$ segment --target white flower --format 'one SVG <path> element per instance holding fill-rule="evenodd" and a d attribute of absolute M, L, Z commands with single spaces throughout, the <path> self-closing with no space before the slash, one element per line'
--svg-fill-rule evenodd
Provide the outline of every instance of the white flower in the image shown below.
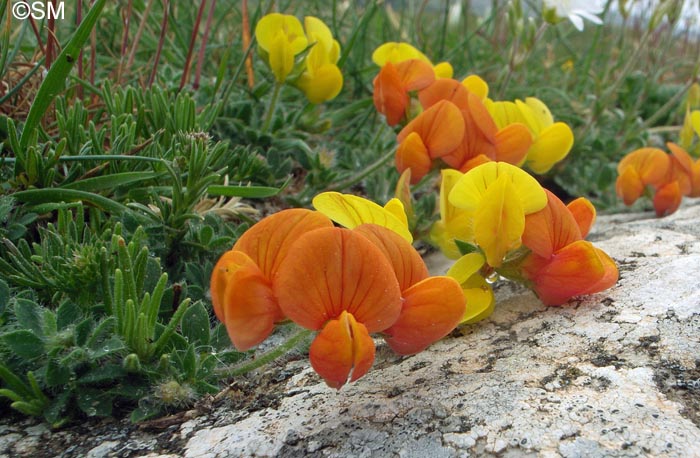
<path fill-rule="evenodd" d="M 548 10 L 553 10 L 556 16 L 560 18 L 568 18 L 577 30 L 583 31 L 584 25 L 583 19 L 586 19 L 598 25 L 602 24 L 602 20 L 596 15 L 603 12 L 603 7 L 599 0 L 543 0 L 545 15 L 546 17 Z"/>

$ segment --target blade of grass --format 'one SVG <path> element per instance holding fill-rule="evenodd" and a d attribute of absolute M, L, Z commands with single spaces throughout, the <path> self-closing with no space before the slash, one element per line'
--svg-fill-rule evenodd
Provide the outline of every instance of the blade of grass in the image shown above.
<path fill-rule="evenodd" d="M 83 191 L 93 192 L 107 189 L 111 189 L 129 184 L 133 185 L 144 181 L 148 181 L 163 175 L 162 173 L 146 172 L 124 172 L 119 173 L 90 178 L 85 179 L 62 186 L 63 189 L 71 189 Z"/>
<path fill-rule="evenodd" d="M 214 185 L 208 187 L 207 191 L 209 195 L 216 196 L 234 197 L 255 198 L 263 198 L 275 196 L 281 191 L 281 188 L 258 186 L 234 186 Z"/>
<path fill-rule="evenodd" d="M 20 140 L 20 146 L 25 149 L 32 133 L 38 125 L 56 96 L 63 90 L 66 79 L 72 68 L 83 45 L 89 37 L 91 31 L 95 25 L 107 0 L 97 0 L 86 16 L 53 65 L 48 72 L 37 93 L 26 120 Z"/>
<path fill-rule="evenodd" d="M 32 205 L 50 203 L 79 201 L 89 203 L 105 211 L 115 214 L 121 214 L 128 211 L 127 207 L 110 199 L 100 195 L 88 192 L 70 189 L 52 188 L 44 188 L 42 189 L 33 189 L 14 193 L 13 196 L 16 200 Z"/>

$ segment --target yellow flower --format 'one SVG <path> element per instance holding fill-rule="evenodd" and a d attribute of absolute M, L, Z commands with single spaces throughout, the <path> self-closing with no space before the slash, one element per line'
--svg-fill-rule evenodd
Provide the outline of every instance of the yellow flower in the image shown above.
<path fill-rule="evenodd" d="M 458 259 L 448 271 L 446 275 L 456 280 L 462 288 L 467 304 L 465 314 L 462 319 L 461 324 L 466 324 L 478 322 L 490 316 L 494 309 L 495 300 L 492 288 L 480 274 L 480 270 L 484 265 L 486 261 L 482 254 L 478 253 L 469 253 Z"/>
<path fill-rule="evenodd" d="M 312 202 L 314 208 L 335 222 L 347 228 L 352 229 L 363 224 L 370 223 L 385 227 L 395 232 L 411 243 L 413 238 L 408 228 L 408 223 L 403 205 L 399 199 L 393 198 L 383 207 L 367 199 L 354 195 L 335 192 L 325 192 L 315 196 Z"/>
<path fill-rule="evenodd" d="M 459 179 L 448 196 L 449 202 L 456 207 L 473 212 L 473 226 L 474 240 L 483 252 L 489 265 L 493 267 L 500 267 L 507 253 L 520 247 L 525 224 L 525 215 L 538 211 L 547 204 L 547 197 L 543 189 L 533 177 L 517 167 L 503 162 L 488 162 L 472 169 Z"/>
<path fill-rule="evenodd" d="M 462 85 L 466 87 L 470 92 L 476 95 L 483 101 L 487 100 L 489 89 L 488 84 L 480 77 L 477 75 L 470 75 L 462 80 Z"/>
<path fill-rule="evenodd" d="M 562 160 L 571 150 L 574 141 L 573 132 L 567 124 L 560 122 L 555 122 L 547 106 L 537 98 L 527 97 L 524 102 L 518 99 L 514 102 L 502 101 L 494 102 L 489 100 L 485 103 L 499 128 L 515 123 L 521 123 L 526 125 L 532 134 L 533 142 L 527 154 L 525 165 L 534 172 L 540 174 L 548 172 L 554 164 Z"/>
<path fill-rule="evenodd" d="M 311 103 L 317 104 L 332 99 L 338 95 L 343 86 L 343 76 L 337 65 L 340 55 L 340 46 L 337 40 L 333 39 L 330 29 L 319 19 L 311 16 L 306 16 L 304 24 L 309 42 L 312 46 L 305 60 L 305 70 L 295 84 L 305 93 Z"/>
<path fill-rule="evenodd" d="M 441 78 L 451 78 L 453 75 L 453 67 L 447 62 L 443 62 L 433 65 L 428 57 L 410 44 L 403 42 L 387 42 L 378 47 L 372 54 L 372 59 L 374 63 L 381 67 L 389 62 L 393 64 L 413 59 L 417 59 L 423 61 L 432 65 L 436 77 Z"/>
<path fill-rule="evenodd" d="M 283 83 L 293 68 L 295 56 L 303 51 L 307 46 L 308 42 L 300 22 L 295 16 L 276 13 L 265 15 L 258 23 L 255 30 L 256 39 L 278 83 Z"/>
<path fill-rule="evenodd" d="M 449 202 L 448 197 L 454 186 L 457 182 L 464 174 L 456 170 L 450 169 L 442 169 L 441 174 L 440 199 L 439 203 L 440 215 L 440 220 L 435 222 L 431 229 L 430 235 L 431 239 L 441 250 L 445 256 L 452 259 L 456 259 L 460 257 L 461 253 L 454 240 L 458 240 L 469 242 L 473 242 L 473 211 L 469 211 L 462 209 L 456 207 Z"/>

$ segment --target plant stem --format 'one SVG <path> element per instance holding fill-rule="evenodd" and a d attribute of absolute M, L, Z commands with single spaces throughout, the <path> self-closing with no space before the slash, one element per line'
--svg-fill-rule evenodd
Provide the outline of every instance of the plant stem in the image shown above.
<path fill-rule="evenodd" d="M 367 167 L 356 174 L 344 180 L 329 185 L 326 190 L 330 191 L 333 190 L 343 190 L 356 184 L 382 167 L 395 155 L 394 150 L 391 150 L 374 162 L 368 165 Z"/>
<path fill-rule="evenodd" d="M 168 23 L 169 0 L 164 0 L 163 5 L 163 16 L 161 24 L 161 30 L 159 39 L 154 60 L 154 64 L 148 81 L 148 87 L 150 88 L 154 82 L 161 54 L 165 39 L 165 35 Z"/>
<path fill-rule="evenodd" d="M 269 363 L 289 352 L 293 349 L 309 336 L 314 331 L 306 329 L 302 329 L 287 340 L 287 341 L 271 350 L 264 353 L 252 361 L 247 362 L 229 369 L 222 370 L 220 375 L 232 377 L 242 375 L 252 371 Z"/>
<path fill-rule="evenodd" d="M 282 85 L 282 83 L 276 82 L 273 93 L 265 118 L 264 123 L 262 127 L 262 132 L 265 133 L 269 130 L 274 112 L 279 96 Z"/>

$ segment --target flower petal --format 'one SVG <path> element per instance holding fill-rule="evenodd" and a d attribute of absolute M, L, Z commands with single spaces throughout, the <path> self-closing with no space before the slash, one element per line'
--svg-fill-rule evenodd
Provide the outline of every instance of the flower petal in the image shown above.
<path fill-rule="evenodd" d="M 427 109 L 433 106 L 442 100 L 446 100 L 451 102 L 461 109 L 467 108 L 469 92 L 463 85 L 452 79 L 441 78 L 436 80 L 429 86 L 419 92 L 419 100 L 423 108 Z"/>
<path fill-rule="evenodd" d="M 469 75 L 463 80 L 461 84 L 471 92 L 481 99 L 483 101 L 488 97 L 489 89 L 488 85 L 482 78 L 477 75 Z"/>
<path fill-rule="evenodd" d="M 496 150 L 496 155 L 495 160 L 509 163 L 515 165 L 519 165 L 524 162 L 525 158 L 532 143 L 532 135 L 525 125 L 520 123 L 514 123 L 508 125 L 497 132 L 495 136 L 494 142 Z"/>
<path fill-rule="evenodd" d="M 567 156 L 573 146 L 574 140 L 573 133 L 568 125 L 558 122 L 543 129 L 539 134 L 528 151 L 526 164 L 534 173 L 543 174 L 549 171 L 554 164 L 560 161 Z"/>
<path fill-rule="evenodd" d="M 456 280 L 460 284 L 466 283 L 471 277 L 479 272 L 486 262 L 486 260 L 482 254 L 474 252 L 475 253 L 469 253 L 461 257 L 451 266 L 446 275 Z"/>
<path fill-rule="evenodd" d="M 582 239 L 586 237 L 590 231 L 596 219 L 596 210 L 592 203 L 587 199 L 583 197 L 580 197 L 569 203 L 567 207 L 575 219 L 580 231 Z"/>
<path fill-rule="evenodd" d="M 399 74 L 395 66 L 390 63 L 386 63 L 381 69 L 374 81 L 373 101 L 377 111 L 385 115 L 388 125 L 393 126 L 399 123 L 404 116 L 409 103 L 409 98 L 404 87 Z"/>
<path fill-rule="evenodd" d="M 355 319 L 367 327 L 368 332 L 382 331 L 392 325 L 398 317 L 401 307 L 401 296 L 395 272 L 383 252 L 364 236 L 349 230 L 340 228 L 322 228 L 308 233 L 299 238 L 290 249 L 286 259 L 273 280 L 273 288 L 281 309 L 286 316 L 301 326 L 310 329 L 321 329 L 328 320 L 336 319 L 345 311 L 351 312 Z"/>
<path fill-rule="evenodd" d="M 413 238 L 407 226 L 406 217 L 399 218 L 394 213 L 367 199 L 354 195 L 335 192 L 324 192 L 314 197 L 312 204 L 318 211 L 337 223 L 350 229 L 366 223 L 376 224 L 387 228 L 398 234 L 410 243 Z"/>
<path fill-rule="evenodd" d="M 234 245 L 233 250 L 241 251 L 247 254 L 255 263 L 270 281 L 286 256 L 292 244 L 303 234 L 318 228 L 333 226 L 331 221 L 321 213 L 305 209 L 287 209 L 271 215 L 263 219 L 254 225 L 243 234 Z"/>
<path fill-rule="evenodd" d="M 404 127 L 397 137 L 398 142 L 402 142 L 410 133 L 415 132 L 419 135 L 426 147 L 431 158 L 436 158 L 448 154 L 461 143 L 465 129 L 463 117 L 458 107 L 451 102 L 442 100 L 423 112 Z"/>
<path fill-rule="evenodd" d="M 313 74 L 307 72 L 301 75 L 297 83 L 299 87 L 304 93 L 311 104 L 319 104 L 326 101 L 331 100 L 339 94 L 343 86 L 343 77 L 339 68 L 333 64 L 326 64 L 314 70 Z"/>
<path fill-rule="evenodd" d="M 465 282 L 461 284 L 467 305 L 465 313 L 460 324 L 470 324 L 478 322 L 488 317 L 493 313 L 495 306 L 495 298 L 493 290 L 482 276 L 475 274 Z"/>
<path fill-rule="evenodd" d="M 522 243 L 535 253 L 545 258 L 549 258 L 554 252 L 582 238 L 579 226 L 574 216 L 558 197 L 545 188 L 548 200 L 547 206 L 537 212 L 527 215 L 525 222 L 525 227 L 522 237 Z"/>
<path fill-rule="evenodd" d="M 419 59 L 429 63 L 430 61 L 424 54 L 410 44 L 402 42 L 387 42 L 378 47 L 372 54 L 372 59 L 375 64 L 379 66 L 384 66 L 387 62 L 396 63 L 412 59 Z"/>
<path fill-rule="evenodd" d="M 641 196 L 644 190 L 644 184 L 635 167 L 630 165 L 623 169 L 616 180 L 616 192 L 618 196 L 622 198 L 625 205 L 630 206 Z"/>
<path fill-rule="evenodd" d="M 653 203 L 657 217 L 661 217 L 669 215 L 675 212 L 680 205 L 682 198 L 682 192 L 678 181 L 673 181 L 660 187 L 656 192 L 654 196 Z"/>
<path fill-rule="evenodd" d="M 260 343 L 267 338 L 272 331 L 275 323 L 283 318 L 269 282 L 251 259 L 245 254 L 239 251 L 231 250 L 229 255 L 225 257 L 229 270 L 225 275 L 229 276 L 224 293 L 220 300 L 217 315 L 225 325 L 231 341 L 238 350 L 244 351 Z"/>
<path fill-rule="evenodd" d="M 375 355 L 375 348 L 373 340 L 369 335 L 365 326 L 354 319 L 353 315 L 343 311 L 339 318 L 331 320 L 327 323 L 311 344 L 309 351 L 309 356 L 312 367 L 324 380 L 331 388 L 339 389 L 349 380 L 354 381 L 366 374 L 373 363 Z"/>
<path fill-rule="evenodd" d="M 429 275 L 427 268 L 419 253 L 415 250 L 411 244 L 394 232 L 375 224 L 364 224 L 355 228 L 354 231 L 364 236 L 379 248 L 386 256 L 393 268 L 401 291 L 405 290 L 414 284 L 428 277 Z"/>
<path fill-rule="evenodd" d="M 432 67 L 429 63 L 416 59 L 412 59 L 395 64 L 396 68 L 401 80 L 403 86 L 406 91 L 413 91 L 420 90 L 432 84 L 435 80 L 435 75 Z"/>
<path fill-rule="evenodd" d="M 409 170 L 410 176 L 410 184 L 417 184 L 424 176 L 428 174 L 432 166 L 432 160 L 425 145 L 422 140 L 419 134 L 415 132 L 411 132 L 398 145 L 395 157 L 395 163 L 398 171 L 402 174 Z"/>
<path fill-rule="evenodd" d="M 412 354 L 422 351 L 431 344 L 447 335 L 453 330 L 463 317 L 465 312 L 465 300 L 461 287 L 454 279 L 447 277 L 429 277 L 411 287 L 403 292 L 404 304 L 400 315 L 395 324 L 385 331 L 387 344 L 397 353 L 404 355 Z"/>

